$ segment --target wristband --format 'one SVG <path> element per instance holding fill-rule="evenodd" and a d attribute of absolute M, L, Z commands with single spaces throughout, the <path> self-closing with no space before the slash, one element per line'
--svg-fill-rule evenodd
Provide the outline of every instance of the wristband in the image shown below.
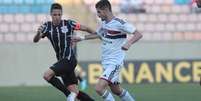
<path fill-rule="evenodd" d="M 85 40 L 85 36 L 80 36 L 81 41 L 82 40 Z"/>

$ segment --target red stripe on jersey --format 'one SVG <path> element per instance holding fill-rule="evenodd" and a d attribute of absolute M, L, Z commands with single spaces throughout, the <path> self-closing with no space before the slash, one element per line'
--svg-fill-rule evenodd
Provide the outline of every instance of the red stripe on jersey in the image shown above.
<path fill-rule="evenodd" d="M 118 31 L 108 30 L 106 31 L 110 34 L 118 34 L 122 32 Z"/>
<path fill-rule="evenodd" d="M 113 83 L 109 80 L 108 80 L 105 78 L 99 77 L 101 78 L 98 78 L 106 81 L 110 84 L 111 84 Z"/>

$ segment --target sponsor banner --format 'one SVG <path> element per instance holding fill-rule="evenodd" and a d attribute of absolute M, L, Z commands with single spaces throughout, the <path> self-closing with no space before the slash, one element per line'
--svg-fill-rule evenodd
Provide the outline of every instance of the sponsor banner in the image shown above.
<path fill-rule="evenodd" d="M 161 60 L 139 61 L 141 60 L 133 61 L 125 61 L 124 67 L 122 69 L 121 67 L 120 77 L 121 81 L 125 83 L 133 84 L 150 83 L 192 83 L 199 82 L 201 75 L 201 59 L 199 60 Z M 88 61 L 86 62 L 79 62 L 77 69 L 81 71 L 82 74 L 86 74 L 84 76 L 88 79 L 88 83 L 91 84 L 95 84 L 97 81 L 100 75 L 102 74 L 103 70 L 101 63 L 97 61 Z"/>

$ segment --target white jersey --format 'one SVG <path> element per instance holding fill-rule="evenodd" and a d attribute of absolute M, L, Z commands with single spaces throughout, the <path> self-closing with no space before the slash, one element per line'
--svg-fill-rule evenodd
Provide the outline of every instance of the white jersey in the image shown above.
<path fill-rule="evenodd" d="M 120 48 L 125 44 L 126 40 L 126 34 L 130 34 L 135 32 L 136 30 L 136 28 L 132 25 L 118 18 L 114 18 L 109 22 L 107 22 L 103 21 L 102 24 L 98 30 L 96 31 L 99 36 L 101 37 L 102 41 L 102 54 L 101 58 L 102 62 L 103 65 L 107 64 L 122 65 L 125 55 L 125 51 Z"/>

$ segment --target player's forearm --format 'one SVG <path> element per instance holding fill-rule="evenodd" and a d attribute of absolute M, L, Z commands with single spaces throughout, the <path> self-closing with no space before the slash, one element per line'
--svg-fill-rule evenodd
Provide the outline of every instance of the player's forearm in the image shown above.
<path fill-rule="evenodd" d="M 80 28 L 81 31 L 84 31 L 90 33 L 88 34 L 95 33 L 95 31 L 90 28 L 83 25 L 81 25 Z"/>
<path fill-rule="evenodd" d="M 34 36 L 33 41 L 35 43 L 37 43 L 41 38 L 41 37 L 40 33 L 38 33 Z"/>
<path fill-rule="evenodd" d="M 137 31 L 135 32 L 134 32 L 132 37 L 129 39 L 128 38 L 127 44 L 131 45 L 138 41 L 138 40 L 142 38 L 142 34 Z"/>
<path fill-rule="evenodd" d="M 86 35 L 84 36 L 84 40 L 88 40 L 95 39 L 99 38 L 99 36 L 95 34 L 91 35 Z"/>
<path fill-rule="evenodd" d="M 87 32 L 90 34 L 96 33 L 95 32 L 95 31 L 89 28 L 87 28 Z"/>

